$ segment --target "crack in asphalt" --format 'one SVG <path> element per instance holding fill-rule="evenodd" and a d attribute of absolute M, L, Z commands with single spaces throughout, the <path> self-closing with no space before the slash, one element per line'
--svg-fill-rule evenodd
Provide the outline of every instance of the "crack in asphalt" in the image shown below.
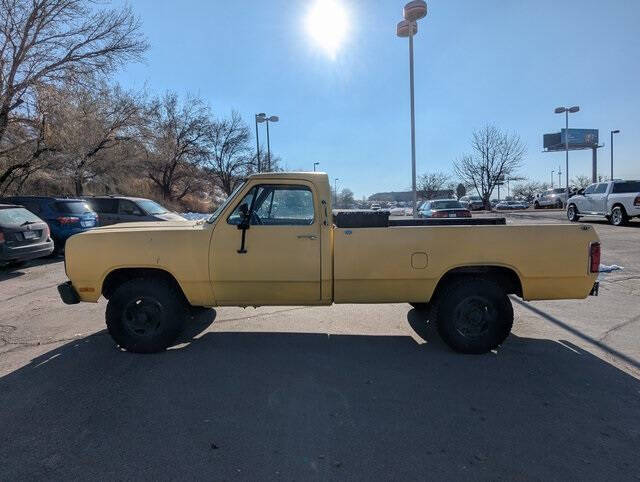
<path fill-rule="evenodd" d="M 287 312 L 302 310 L 313 308 L 310 306 L 308 307 L 298 307 L 280 310 L 268 313 L 263 313 L 241 317 L 236 318 L 224 319 L 220 319 L 216 318 L 215 324 L 234 321 L 240 321 L 269 316 L 275 315 Z"/>
<path fill-rule="evenodd" d="M 5 299 L 4 301 L 6 302 L 24 296 L 40 291 L 46 290 L 57 286 L 57 283 L 55 284 L 44 287 L 33 289 L 34 290 L 25 291 L 19 294 Z"/>
<path fill-rule="evenodd" d="M 608 330 L 602 335 L 597 339 L 600 341 L 602 341 L 614 332 L 627 326 L 636 322 L 640 321 L 640 315 L 638 315 L 638 316 L 614 326 Z"/>

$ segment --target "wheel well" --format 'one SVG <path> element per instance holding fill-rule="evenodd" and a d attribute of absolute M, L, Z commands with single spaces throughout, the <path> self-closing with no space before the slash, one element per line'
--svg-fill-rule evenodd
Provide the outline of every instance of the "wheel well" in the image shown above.
<path fill-rule="evenodd" d="M 449 271 L 442 276 L 438 283 L 434 292 L 433 299 L 437 296 L 440 290 L 446 285 L 466 277 L 480 278 L 492 280 L 496 282 L 505 289 L 506 294 L 514 294 L 520 297 L 523 296 L 521 280 L 516 272 L 512 269 L 499 266 L 470 266 L 456 268 Z"/>
<path fill-rule="evenodd" d="M 165 280 L 174 286 L 176 290 L 186 298 L 179 284 L 172 274 L 162 269 L 146 268 L 122 268 L 111 271 L 106 277 L 102 285 L 102 295 L 108 300 L 115 290 L 122 284 L 130 280 L 140 278 Z"/>
<path fill-rule="evenodd" d="M 620 207 L 622 210 L 624 214 L 626 214 L 626 210 L 623 204 L 618 202 L 618 203 L 613 204 L 611 210 L 614 211 L 612 210 L 616 207 Z"/>

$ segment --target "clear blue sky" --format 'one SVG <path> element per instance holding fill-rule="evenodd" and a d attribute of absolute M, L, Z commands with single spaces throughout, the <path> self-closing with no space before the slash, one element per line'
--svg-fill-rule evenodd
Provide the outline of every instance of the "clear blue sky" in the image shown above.
<path fill-rule="evenodd" d="M 135 0 L 131 6 L 140 17 L 151 45 L 145 64 L 131 65 L 117 77 L 124 86 L 138 88 L 146 85 L 153 94 L 169 89 L 200 94 L 210 103 L 215 113 L 226 116 L 235 108 L 253 128 L 253 115 L 258 112 L 279 115 L 282 121 L 272 127 L 272 148 L 290 170 L 311 170 L 314 161 L 343 187 L 350 187 L 358 197 L 380 191 L 407 189 L 410 185 L 408 42 L 395 36 L 395 25 L 402 15 L 403 0 L 342 0 L 351 21 L 346 40 L 333 59 L 311 42 L 303 22 L 311 1 Z M 640 2 L 628 0 L 541 0 L 537 1 L 475 0 L 432 0 L 416 40 L 417 171 L 452 171 L 452 161 L 469 149 L 470 132 L 488 122 L 519 134 L 529 148 L 521 174 L 532 179 L 549 181 L 552 169 L 564 163 L 564 154 L 542 154 L 542 134 L 563 128 L 564 118 L 552 112 L 555 106 L 579 104 L 582 111 L 571 118 L 572 127 L 597 128 L 606 147 L 599 150 L 599 173 L 609 173 L 609 130 L 622 129 L 615 142 L 616 177 L 640 178 Z M 570 175 L 591 175 L 591 151 L 571 152 Z"/>

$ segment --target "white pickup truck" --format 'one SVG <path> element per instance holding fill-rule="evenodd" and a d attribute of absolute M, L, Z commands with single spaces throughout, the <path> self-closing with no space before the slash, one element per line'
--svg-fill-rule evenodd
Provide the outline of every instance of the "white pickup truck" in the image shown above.
<path fill-rule="evenodd" d="M 618 226 L 626 224 L 630 218 L 640 217 L 640 180 L 614 180 L 612 181 L 592 184 L 569 199 L 567 209 L 567 218 L 574 223 L 584 216 L 593 216 L 606 217 L 613 225 Z"/>

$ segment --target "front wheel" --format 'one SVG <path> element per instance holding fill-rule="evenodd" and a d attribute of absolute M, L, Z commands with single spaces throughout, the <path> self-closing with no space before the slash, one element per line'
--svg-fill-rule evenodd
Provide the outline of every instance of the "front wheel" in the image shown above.
<path fill-rule="evenodd" d="M 570 222 L 575 222 L 579 221 L 580 218 L 578 214 L 578 211 L 575 205 L 572 204 L 568 207 L 567 212 L 567 217 Z"/>
<path fill-rule="evenodd" d="M 495 281 L 477 278 L 467 278 L 453 283 L 443 289 L 439 295 L 435 307 L 435 321 L 440 335 L 447 345 L 456 351 L 469 354 L 483 354 L 495 349 L 503 343 L 510 333 L 514 318 L 512 304 L 505 292 Z"/>
<path fill-rule="evenodd" d="M 627 223 L 628 218 L 625 211 L 623 207 L 619 206 L 615 206 L 612 210 L 611 215 L 609 219 L 611 224 L 615 226 L 621 226 Z"/>
<path fill-rule="evenodd" d="M 556 202 L 556 208 L 561 209 L 563 208 L 563 201 L 559 199 Z"/>
<path fill-rule="evenodd" d="M 164 350 L 176 340 L 182 330 L 186 313 L 186 307 L 183 297 L 170 283 L 160 279 L 149 279 L 141 278 L 128 281 L 119 286 L 111 296 L 107 305 L 106 314 L 106 322 L 109 333 L 118 345 L 130 352 L 139 353 L 156 353 Z"/>

